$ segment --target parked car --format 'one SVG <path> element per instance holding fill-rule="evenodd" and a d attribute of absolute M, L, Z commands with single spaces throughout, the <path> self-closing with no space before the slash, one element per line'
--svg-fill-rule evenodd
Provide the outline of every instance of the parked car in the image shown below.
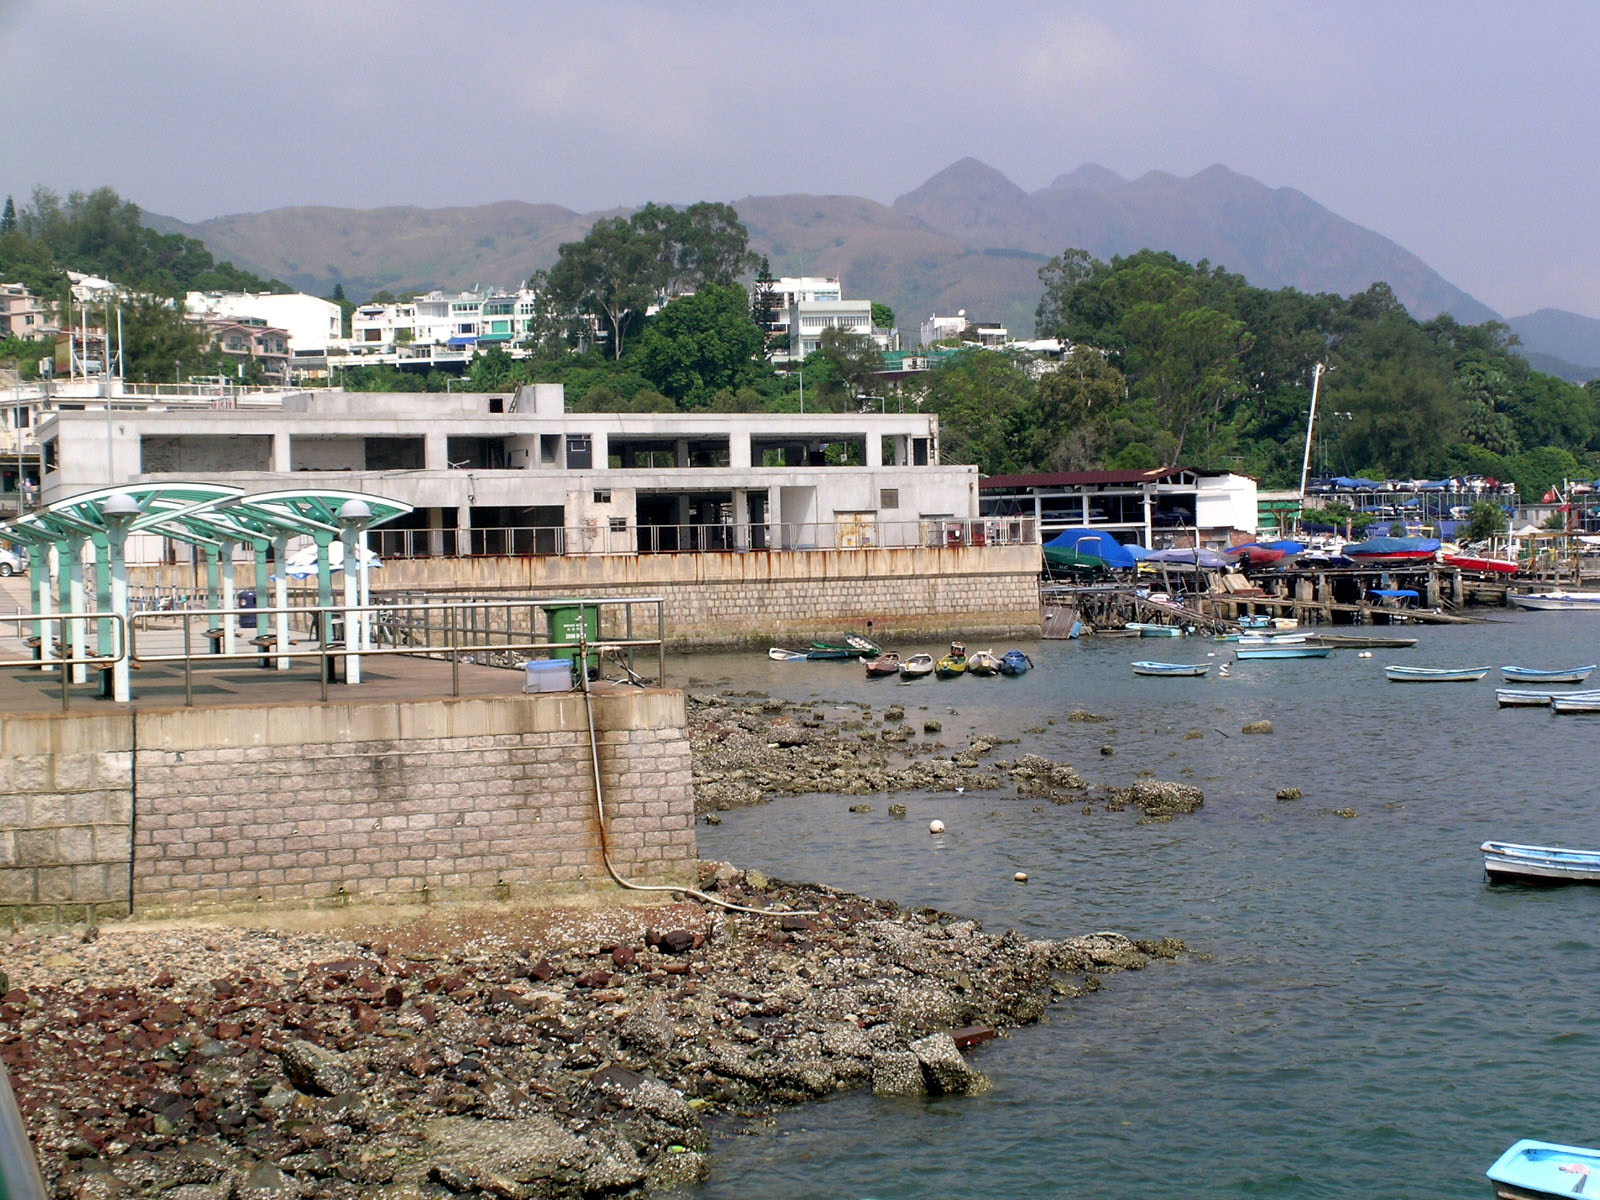
<path fill-rule="evenodd" d="M 29 560 L 26 552 L 18 549 L 6 549 L 0 548 L 0 577 L 7 577 L 17 574 L 24 574 L 28 571 Z"/>

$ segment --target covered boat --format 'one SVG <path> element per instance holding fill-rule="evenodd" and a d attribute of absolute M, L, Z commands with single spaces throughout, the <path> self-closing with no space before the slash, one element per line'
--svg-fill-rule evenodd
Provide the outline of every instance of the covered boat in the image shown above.
<path fill-rule="evenodd" d="M 1361 565 L 1376 563 L 1395 563 L 1431 561 L 1442 547 L 1438 538 L 1416 537 L 1374 537 L 1360 543 L 1346 545 L 1342 552 L 1344 556 Z"/>
<path fill-rule="evenodd" d="M 1565 611 L 1589 611 L 1600 612 L 1600 592 L 1570 592 L 1558 590 L 1544 593 L 1509 593 L 1506 597 L 1507 602 L 1515 607 L 1534 610 Z"/>
<path fill-rule="evenodd" d="M 1020 650 L 1013 649 L 1007 651 L 1001 656 L 999 667 L 1001 674 L 1008 676 L 1019 676 L 1025 673 L 1034 666 L 1028 655 Z"/>
<path fill-rule="evenodd" d="M 1202 547 L 1189 547 L 1185 548 L 1173 548 L 1150 552 L 1142 561 L 1155 564 L 1183 568 L 1221 569 L 1233 565 L 1228 556 L 1219 551 Z"/>
<path fill-rule="evenodd" d="M 1600 883 L 1600 851 L 1524 845 L 1487 841 L 1482 844 L 1486 873 L 1493 879 L 1509 879 L 1533 882 L 1577 882 Z"/>
<path fill-rule="evenodd" d="M 1305 553 L 1307 546 L 1303 543 L 1286 538 L 1268 542 L 1250 542 L 1230 547 L 1227 553 L 1231 556 L 1246 562 L 1253 567 L 1272 565 Z"/>
<path fill-rule="evenodd" d="M 1501 667 L 1502 678 L 1509 682 L 1523 682 L 1547 684 L 1584 682 L 1597 668 L 1596 663 L 1578 667 L 1547 670 L 1508 665 Z"/>
<path fill-rule="evenodd" d="M 925 677 L 933 673 L 935 664 L 931 655 L 924 653 L 920 653 L 911 656 L 900 663 L 899 671 L 902 679 L 916 679 Z"/>
<path fill-rule="evenodd" d="M 1388 665 L 1384 668 L 1387 679 L 1394 682 L 1476 682 L 1488 674 L 1491 668 L 1487 666 L 1462 668 L 1434 668 Z"/>
<path fill-rule="evenodd" d="M 1586 1185 L 1591 1174 L 1600 1173 L 1600 1150 L 1558 1144 L 1530 1139 L 1522 1139 L 1515 1143 L 1485 1172 L 1494 1187 L 1494 1195 L 1501 1200 L 1551 1200 L 1586 1194 Z M 1495 843 L 1485 843 L 1485 850 Z"/>
<path fill-rule="evenodd" d="M 1118 542 L 1114 535 L 1107 531 L 1085 527 L 1065 529 L 1040 547 L 1044 558 L 1049 565 L 1085 570 L 1118 569 L 1132 569 L 1137 565 L 1138 557 L 1134 551 Z"/>
<path fill-rule="evenodd" d="M 1133 672 L 1137 675 L 1156 677 L 1200 677 L 1205 675 L 1209 669 L 1209 664 L 1181 664 L 1150 661 L 1136 661 L 1131 664 Z"/>

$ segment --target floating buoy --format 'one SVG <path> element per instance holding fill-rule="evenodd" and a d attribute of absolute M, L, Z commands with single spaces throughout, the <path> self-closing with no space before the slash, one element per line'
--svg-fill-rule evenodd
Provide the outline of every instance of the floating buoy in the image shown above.
<path fill-rule="evenodd" d="M 930 834 L 942 834 L 945 830 L 945 824 L 941 820 L 935 819 L 930 821 L 929 828 Z"/>
<path fill-rule="evenodd" d="M 1208 658 L 1212 658 L 1216 657 L 1216 652 L 1208 652 L 1207 655 Z"/>
<path fill-rule="evenodd" d="M 964 794 L 965 790 L 965 786 L 958 786 L 954 789 L 957 795 Z"/>
<path fill-rule="evenodd" d="M 1014 874 L 1014 881 L 1020 883 L 1024 883 L 1028 882 L 1029 877 L 1026 872 L 1019 871 Z"/>
<path fill-rule="evenodd" d="M 1374 656 L 1371 651 L 1362 651 L 1358 653 L 1358 658 L 1370 658 Z"/>

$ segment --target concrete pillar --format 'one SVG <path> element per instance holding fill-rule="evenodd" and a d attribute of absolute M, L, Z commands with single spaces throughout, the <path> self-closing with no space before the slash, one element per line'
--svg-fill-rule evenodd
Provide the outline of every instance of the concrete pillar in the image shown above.
<path fill-rule="evenodd" d="M 750 469 L 752 465 L 752 439 L 749 433 L 741 429 L 730 434 L 729 443 L 729 459 L 730 469 Z"/>
<path fill-rule="evenodd" d="M 287 474 L 292 470 L 291 443 L 291 436 L 287 431 L 274 432 L 271 451 L 272 469 L 275 473 Z"/>
<path fill-rule="evenodd" d="M 431 507 L 426 510 L 427 528 L 427 551 L 430 556 L 439 557 L 444 554 L 444 509 L 440 507 Z"/>
<path fill-rule="evenodd" d="M 750 512 L 748 493 L 742 489 L 736 489 L 732 492 L 734 515 L 734 548 L 742 551 L 750 549 L 751 541 L 749 524 Z"/>
<path fill-rule="evenodd" d="M 689 466 L 689 444 L 687 439 L 680 438 L 675 441 L 675 465 L 679 468 L 685 468 Z"/>
<path fill-rule="evenodd" d="M 448 469 L 448 438 L 444 432 L 430 432 L 424 435 L 424 469 L 430 471 L 442 471 Z"/>
<path fill-rule="evenodd" d="M 876 467 L 881 468 L 883 464 L 883 437 L 869 430 L 865 437 L 865 465 L 869 467 Z"/>
<path fill-rule="evenodd" d="M 274 540 L 274 555 L 277 568 L 273 604 L 279 611 L 275 616 L 275 649 L 280 656 L 275 660 L 278 671 L 286 671 L 290 668 L 292 660 L 283 656 L 289 647 L 289 616 L 286 610 L 288 603 L 286 564 L 288 540 L 287 535 L 279 535 Z"/>
<path fill-rule="evenodd" d="M 65 563 L 68 583 L 67 588 L 68 598 L 67 611 L 80 615 L 89 610 L 85 600 L 85 590 L 83 572 L 83 551 L 85 539 L 81 536 L 68 539 Z M 64 632 L 63 642 L 71 645 L 69 657 L 80 660 L 87 656 L 88 631 L 87 622 L 80 620 L 70 621 L 70 629 Z M 73 682 L 87 682 L 89 666 L 80 662 L 71 668 Z"/>
<path fill-rule="evenodd" d="M 592 469 L 601 471 L 609 469 L 609 437 L 607 431 L 595 430 L 591 435 Z"/>
<path fill-rule="evenodd" d="M 470 507 L 464 504 L 456 506 L 455 515 L 457 534 L 457 545 L 456 552 L 458 556 L 465 556 L 471 553 L 471 524 Z"/>
<path fill-rule="evenodd" d="M 220 578 L 220 602 L 217 606 L 228 610 L 236 607 L 237 592 L 235 587 L 234 562 L 235 542 L 223 541 L 217 549 Z M 222 653 L 234 654 L 238 621 L 236 616 L 229 614 L 221 617 L 222 639 Z"/>

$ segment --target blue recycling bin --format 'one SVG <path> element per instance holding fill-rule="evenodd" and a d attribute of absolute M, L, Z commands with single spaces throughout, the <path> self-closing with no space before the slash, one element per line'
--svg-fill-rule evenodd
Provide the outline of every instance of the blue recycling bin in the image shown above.
<path fill-rule="evenodd" d="M 257 605 L 257 593 L 253 590 L 241 590 L 236 595 L 236 606 L 243 609 L 255 609 Z M 255 629 L 258 625 L 258 616 L 254 613 L 240 615 L 238 619 L 238 626 L 242 629 L 246 628 Z"/>

